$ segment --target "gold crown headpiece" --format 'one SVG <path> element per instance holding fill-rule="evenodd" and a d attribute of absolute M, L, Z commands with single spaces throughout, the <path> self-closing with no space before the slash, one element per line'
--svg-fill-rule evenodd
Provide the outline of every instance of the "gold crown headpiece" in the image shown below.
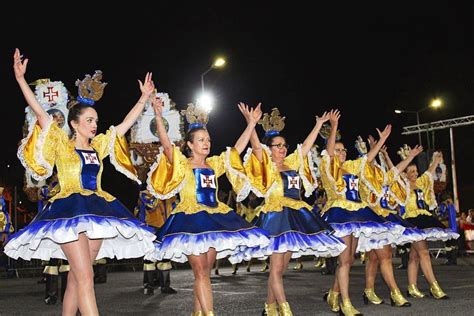
<path fill-rule="evenodd" d="M 411 149 L 407 144 L 404 144 L 402 148 L 401 146 L 398 152 L 397 150 L 397 154 L 400 156 L 402 160 L 405 160 L 408 156 Z"/>
<path fill-rule="evenodd" d="M 75 85 L 78 86 L 78 94 L 77 101 L 93 106 L 96 100 L 97 102 L 103 95 L 104 89 L 107 83 L 101 82 L 102 76 L 102 71 L 96 70 L 92 78 L 88 73 L 83 80 L 76 80 Z"/>
<path fill-rule="evenodd" d="M 259 120 L 258 124 L 262 125 L 263 128 L 267 137 L 278 135 L 284 129 L 285 125 L 284 121 L 286 117 L 281 117 L 280 112 L 278 108 L 273 108 L 270 115 L 267 113 L 263 113 L 263 118 Z"/>
<path fill-rule="evenodd" d="M 325 141 L 326 142 L 330 135 L 331 131 L 331 125 L 326 123 L 324 123 L 320 130 L 319 134 Z M 339 141 L 341 138 L 341 134 L 339 129 L 338 128 L 336 135 L 336 141 Z"/>
<path fill-rule="evenodd" d="M 358 151 L 359 155 L 363 156 L 364 155 L 368 153 L 366 142 L 362 139 L 363 138 L 359 135 L 356 140 L 355 145 L 356 150 Z"/>
<path fill-rule="evenodd" d="M 186 110 L 182 110 L 181 109 L 180 114 L 184 116 L 189 125 L 188 129 L 191 130 L 191 129 L 200 128 L 205 128 L 207 123 L 208 123 L 209 117 L 209 112 L 204 109 L 201 107 L 197 106 L 192 103 L 188 103 Z"/>

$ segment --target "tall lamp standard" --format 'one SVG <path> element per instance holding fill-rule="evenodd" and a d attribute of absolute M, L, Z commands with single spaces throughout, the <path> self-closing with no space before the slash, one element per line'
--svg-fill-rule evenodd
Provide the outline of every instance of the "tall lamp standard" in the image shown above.
<path fill-rule="evenodd" d="M 428 109 L 429 108 L 440 108 L 442 105 L 443 104 L 441 99 L 437 98 L 433 100 L 432 101 L 428 106 L 427 106 L 417 111 L 403 110 L 397 109 L 394 111 L 396 114 L 407 113 L 412 113 L 416 114 L 417 124 L 418 125 L 420 125 L 420 121 L 419 114 L 420 113 Z M 422 145 L 421 134 L 421 133 L 419 130 L 418 133 L 419 145 Z"/>
<path fill-rule="evenodd" d="M 204 83 L 204 76 L 212 70 L 217 68 L 221 68 L 225 65 L 226 61 L 224 58 L 220 57 L 218 57 L 213 63 L 206 71 L 201 74 L 201 87 L 202 91 L 200 92 L 204 93 L 205 92 Z"/>

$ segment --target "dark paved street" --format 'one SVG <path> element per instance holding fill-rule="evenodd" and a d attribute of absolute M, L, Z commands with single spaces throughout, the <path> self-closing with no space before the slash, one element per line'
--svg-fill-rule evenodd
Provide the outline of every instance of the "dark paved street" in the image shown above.
<path fill-rule="evenodd" d="M 192 311 L 192 287 L 193 279 L 191 270 L 182 267 L 172 272 L 172 285 L 180 292 L 175 295 L 162 295 L 157 290 L 154 296 L 143 296 L 141 286 L 142 272 L 108 272 L 108 283 L 96 285 L 96 293 L 101 315 L 122 315 L 126 314 L 147 315 L 190 315 Z M 442 266 L 443 259 L 433 260 L 436 274 L 441 285 L 451 298 L 446 301 L 439 301 L 429 297 L 417 300 L 411 299 L 413 306 L 409 308 L 396 308 L 386 304 L 379 306 L 363 305 L 361 294 L 364 287 L 364 268 L 358 261 L 353 269 L 351 281 L 351 291 L 353 304 L 366 315 L 472 315 L 474 291 L 474 256 L 460 258 L 457 266 Z M 267 274 L 259 272 L 261 265 L 258 263 L 252 266 L 252 272 L 247 273 L 244 266 L 240 267 L 237 275 L 231 275 L 231 268 L 227 266 L 220 268 L 220 276 L 212 275 L 212 281 L 214 292 L 215 310 L 218 315 L 260 315 L 266 295 L 266 284 Z M 287 297 L 295 315 L 332 315 L 321 297 L 333 280 L 333 276 L 323 276 L 313 267 L 314 261 L 304 261 L 305 269 L 300 272 L 293 271 L 294 262 L 291 263 L 285 279 Z M 45 286 L 37 283 L 38 278 L 0 279 L 0 315 L 60 315 L 61 307 L 59 303 L 55 306 L 46 306 L 42 301 Z M 389 303 L 389 292 L 379 276 L 377 280 L 378 293 Z M 400 287 L 404 292 L 406 288 L 406 271 L 395 270 L 396 276 Z M 428 293 L 428 284 L 420 276 L 419 287 L 423 292 Z M 398 265 L 398 259 L 394 259 L 394 265 Z"/>

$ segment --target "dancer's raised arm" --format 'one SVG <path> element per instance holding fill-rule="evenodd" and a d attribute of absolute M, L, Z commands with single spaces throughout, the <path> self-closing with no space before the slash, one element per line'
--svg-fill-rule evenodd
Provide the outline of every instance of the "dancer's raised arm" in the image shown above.
<path fill-rule="evenodd" d="M 44 128 L 49 120 L 49 115 L 42 107 L 37 100 L 33 92 L 27 82 L 24 76 L 26 72 L 27 66 L 29 59 L 22 60 L 23 56 L 20 53 L 20 51 L 17 47 L 13 56 L 13 67 L 16 79 L 20 87 L 25 99 L 27 103 L 33 111 L 38 121 L 41 128 Z"/>
<path fill-rule="evenodd" d="M 148 72 L 146 75 L 143 84 L 139 79 L 138 81 L 140 89 L 142 94 L 137 102 L 129 112 L 121 123 L 116 126 L 115 128 L 118 136 L 122 136 L 128 131 L 138 118 L 142 112 L 144 108 L 146 102 L 150 97 L 154 90 L 154 84 L 152 80 L 152 73 Z"/>

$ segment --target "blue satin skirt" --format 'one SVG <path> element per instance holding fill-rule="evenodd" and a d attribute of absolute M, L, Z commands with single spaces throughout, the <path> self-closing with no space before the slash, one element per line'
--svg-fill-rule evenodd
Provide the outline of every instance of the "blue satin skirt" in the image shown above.
<path fill-rule="evenodd" d="M 61 247 L 62 244 L 78 240 L 80 233 L 85 233 L 89 239 L 103 239 L 97 258 L 136 258 L 152 252 L 154 248 L 155 230 L 139 221 L 134 216 L 123 204 L 116 200 L 110 202 L 101 197 L 94 194 L 88 195 L 82 195 L 77 192 L 65 198 L 59 199 L 47 204 L 37 215 L 29 225 L 12 235 L 5 248 L 5 253 L 15 259 L 19 257 L 28 260 L 34 258 L 44 260 L 52 258 L 66 259 Z"/>
<path fill-rule="evenodd" d="M 217 259 L 228 257 L 231 263 L 236 263 L 254 258 L 262 259 L 264 255 L 262 248 L 269 244 L 268 234 L 259 228 L 250 224 L 241 217 L 234 210 L 227 213 L 218 213 L 212 214 L 205 211 L 201 211 L 193 214 L 187 214 L 183 212 L 172 214 L 167 220 L 157 233 L 156 247 L 155 252 L 145 258 L 154 261 L 159 261 L 168 259 L 177 262 L 186 262 L 189 255 L 200 255 L 208 252 L 210 248 L 214 248 L 217 253 Z"/>
<path fill-rule="evenodd" d="M 268 232 L 272 243 L 264 250 L 267 254 L 292 252 L 292 258 L 297 258 L 306 255 L 313 255 L 319 257 L 331 257 L 339 255 L 345 248 L 345 246 L 340 239 L 332 235 L 333 231 L 332 227 L 321 218 L 316 212 L 303 208 L 297 210 L 286 207 L 281 211 L 272 211 L 265 213 L 260 213 L 253 223 Z"/>
<path fill-rule="evenodd" d="M 406 221 L 407 221 L 425 233 L 426 237 L 425 239 L 429 241 L 440 241 L 438 240 L 445 241 L 451 239 L 456 239 L 460 236 L 457 232 L 453 231 L 449 228 L 446 228 L 446 226 L 433 216 L 425 215 L 419 215 L 412 218 L 407 218 Z"/>
<path fill-rule="evenodd" d="M 323 218 L 332 226 L 335 231 L 335 235 L 339 237 L 343 237 L 351 235 L 359 239 L 356 252 L 366 252 L 375 249 L 380 249 L 387 245 L 392 245 L 396 240 L 402 236 L 405 227 L 397 223 L 393 223 L 377 214 L 367 206 L 355 211 L 351 211 L 338 207 L 333 207 L 326 211 Z"/>

